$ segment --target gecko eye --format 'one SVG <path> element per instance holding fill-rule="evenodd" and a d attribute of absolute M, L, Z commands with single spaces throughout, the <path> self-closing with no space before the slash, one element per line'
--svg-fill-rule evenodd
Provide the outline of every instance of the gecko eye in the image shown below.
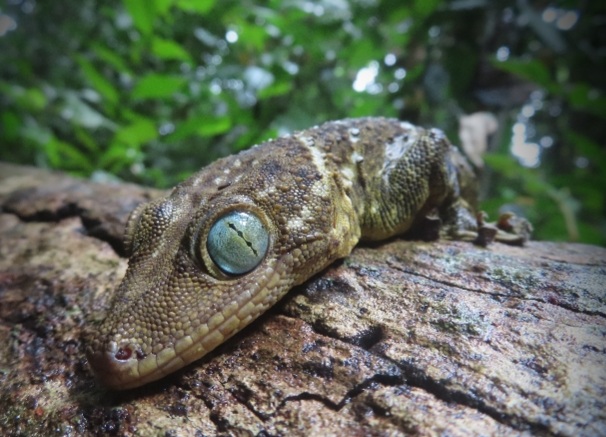
<path fill-rule="evenodd" d="M 233 211 L 218 219 L 212 226 L 209 232 L 206 244 L 208 253 L 210 257 L 220 270 L 229 275 L 240 275 L 248 272 L 258 266 L 267 253 L 269 242 L 269 233 L 261 220 L 255 215 L 249 212 L 239 211 Z"/>

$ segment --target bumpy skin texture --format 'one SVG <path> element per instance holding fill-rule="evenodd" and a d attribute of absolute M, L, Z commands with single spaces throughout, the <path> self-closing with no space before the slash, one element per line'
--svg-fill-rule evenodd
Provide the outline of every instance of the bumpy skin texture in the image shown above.
<path fill-rule="evenodd" d="M 265 143 L 243 152 L 217 161 L 174 188 L 169 197 L 143 205 L 133 212 L 127 226 L 126 243 L 131 253 L 127 274 L 118 289 L 106 319 L 88 333 L 88 358 L 99 379 L 112 389 L 132 388 L 160 378 L 203 356 L 250 323 L 285 295 L 293 286 L 301 283 L 337 259 L 347 256 L 360 239 L 379 240 L 403 233 L 416 226 L 422 227 L 427 215 L 439 216 L 443 225 L 440 232 L 456 237 L 475 230 L 476 223 L 460 191 L 469 189 L 470 172 L 465 162 L 439 130 L 426 130 L 398 120 L 378 118 L 365 118 L 332 122 Z M 269 234 L 269 249 L 259 265 L 250 272 L 240 275 L 228 275 L 215 265 L 206 245 L 209 230 L 215 221 L 230 211 L 249 211 L 260 219 Z"/>

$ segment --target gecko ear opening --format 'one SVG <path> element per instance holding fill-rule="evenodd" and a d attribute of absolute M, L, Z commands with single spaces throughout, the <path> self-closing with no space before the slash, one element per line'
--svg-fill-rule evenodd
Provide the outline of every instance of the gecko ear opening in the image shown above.
<path fill-rule="evenodd" d="M 225 274 L 232 276 L 248 273 L 258 266 L 265 257 L 268 251 L 270 239 L 268 229 L 260 218 L 250 211 L 233 210 L 218 218 L 211 226 L 205 243 L 208 254 L 213 263 Z M 202 244 L 201 240 L 198 244 Z"/>

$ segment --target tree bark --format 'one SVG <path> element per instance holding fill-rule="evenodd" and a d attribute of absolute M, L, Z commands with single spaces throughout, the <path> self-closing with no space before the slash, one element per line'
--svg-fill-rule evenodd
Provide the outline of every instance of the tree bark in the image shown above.
<path fill-rule="evenodd" d="M 83 435 L 201 436 L 224 435 L 462 435 L 606 435 L 606 249 L 597 246 L 533 241 L 523 248 L 494 244 L 485 250 L 464 242 L 442 241 L 430 243 L 397 239 L 378 245 L 357 247 L 352 254 L 297 288 L 264 316 L 206 357 L 163 380 L 129 392 L 110 392 L 97 385 L 85 359 L 81 334 L 88 320 L 101 316 L 126 268 L 121 241 L 123 223 L 136 204 L 160 196 L 162 192 L 132 185 L 95 183 L 34 169 L 0 163 L 0 434 L 12 436 Z"/>

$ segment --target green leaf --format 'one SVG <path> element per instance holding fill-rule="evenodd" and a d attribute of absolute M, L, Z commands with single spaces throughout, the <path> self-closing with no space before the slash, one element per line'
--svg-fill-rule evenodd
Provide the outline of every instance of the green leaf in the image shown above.
<path fill-rule="evenodd" d="M 414 11 L 416 14 L 416 19 L 421 19 L 429 15 L 436 10 L 439 6 L 443 4 L 442 0 L 416 0 L 414 3 Z"/>
<path fill-rule="evenodd" d="M 182 77 L 157 74 L 153 73 L 143 77 L 136 85 L 132 91 L 132 98 L 137 99 L 164 98 L 172 96 L 176 92 L 186 83 L 186 79 Z"/>
<path fill-rule="evenodd" d="M 606 178 L 606 151 L 597 143 L 585 136 L 569 130 L 566 134 L 566 139 L 579 154 L 587 158 L 591 164 L 596 166 L 599 170 L 599 180 Z"/>
<path fill-rule="evenodd" d="M 204 137 L 208 137 L 224 133 L 230 129 L 232 125 L 231 119 L 228 117 L 213 118 L 215 119 L 201 118 L 200 121 L 199 126 L 196 131 L 197 135 Z"/>
<path fill-rule="evenodd" d="M 94 162 L 85 154 L 75 146 L 64 141 L 53 138 L 50 143 L 54 143 L 50 147 L 55 147 L 59 154 L 61 161 L 60 166 L 79 170 L 79 174 L 90 174 L 95 168 Z"/>
<path fill-rule="evenodd" d="M 133 162 L 137 154 L 132 152 L 132 149 L 125 147 L 123 143 L 113 142 L 100 158 L 97 165 L 98 168 L 107 169 L 114 174 L 119 172 L 125 167 L 129 165 Z"/>
<path fill-rule="evenodd" d="M 568 92 L 568 98 L 571 104 L 575 109 L 594 114 L 602 118 L 606 119 L 606 100 L 603 96 L 597 95 L 597 91 L 591 89 L 591 87 L 587 84 L 575 84 Z"/>
<path fill-rule="evenodd" d="M 117 142 L 122 143 L 131 147 L 138 148 L 142 144 L 157 138 L 158 134 L 155 123 L 148 119 L 144 118 L 140 118 L 132 123 L 117 130 L 114 137 Z"/>
<path fill-rule="evenodd" d="M 19 129 L 21 124 L 19 117 L 11 111 L 6 110 L 0 113 L 0 123 L 2 127 L 1 130 L 4 140 L 14 140 L 18 137 L 19 133 Z"/>
<path fill-rule="evenodd" d="M 566 136 L 568 141 L 574 144 L 574 147 L 591 160 L 602 164 L 606 166 L 606 153 L 598 143 L 592 140 L 584 135 L 577 133 L 573 131 L 568 131 Z"/>
<path fill-rule="evenodd" d="M 49 165 L 54 168 L 63 168 L 61 165 L 62 161 L 60 156 L 59 147 L 59 143 L 54 136 L 50 135 L 47 142 L 44 146 L 44 155 L 47 160 Z"/>
<path fill-rule="evenodd" d="M 286 94 L 291 91 L 293 87 L 293 83 L 290 81 L 280 81 L 282 82 L 277 82 L 270 85 L 260 90 L 257 95 L 260 100 L 266 99 L 272 97 L 278 96 Z"/>
<path fill-rule="evenodd" d="M 82 56 L 77 56 L 77 61 L 85 77 L 92 87 L 108 101 L 112 104 L 116 104 L 119 99 L 119 95 L 112 84 L 101 74 L 98 71 L 92 64 L 92 63 Z"/>
<path fill-rule="evenodd" d="M 152 0 L 124 0 L 124 4 L 129 14 L 133 20 L 135 26 L 142 34 L 146 36 L 152 33 L 156 12 L 155 2 Z"/>
<path fill-rule="evenodd" d="M 592 226 L 586 223 L 580 222 L 578 224 L 581 237 L 579 241 L 603 246 L 606 245 L 606 237 L 602 231 L 596 226 Z"/>
<path fill-rule="evenodd" d="M 22 125 L 20 129 L 20 136 L 24 139 L 30 141 L 35 144 L 39 146 L 45 146 L 50 143 L 54 136 L 52 132 L 49 128 L 39 125 L 37 121 L 30 117 L 29 117 L 24 120 Z"/>
<path fill-rule="evenodd" d="M 211 10 L 214 5 L 216 0 L 176 0 L 174 5 L 178 8 L 183 10 L 187 12 L 191 12 L 196 13 L 202 15 L 207 14 Z"/>
<path fill-rule="evenodd" d="M 66 120 L 77 125 L 94 129 L 103 125 L 107 125 L 111 124 L 103 115 L 83 101 L 75 92 L 68 92 L 66 94 L 64 102 L 61 109 L 61 116 Z"/>
<path fill-rule="evenodd" d="M 362 39 L 355 42 L 352 46 L 348 48 L 348 62 L 353 66 L 357 68 L 361 68 L 365 66 L 372 60 L 376 60 L 378 57 L 376 53 L 376 48 L 370 40 Z"/>
<path fill-rule="evenodd" d="M 37 112 L 45 108 L 47 104 L 47 99 L 44 93 L 39 88 L 27 88 L 7 82 L 0 82 L 0 92 L 13 100 L 15 105 L 22 109 L 29 111 Z"/>
<path fill-rule="evenodd" d="M 261 52 L 263 51 L 267 40 L 269 38 L 267 32 L 264 27 L 243 22 L 242 25 L 236 30 L 239 36 L 238 43 L 250 48 L 250 49 Z M 267 55 L 271 55 L 271 51 L 267 51 Z"/>
<path fill-rule="evenodd" d="M 172 143 L 174 142 L 178 142 L 195 134 L 199 126 L 200 122 L 200 116 L 197 114 L 179 123 L 175 126 L 175 130 L 167 136 L 166 140 Z"/>
<path fill-rule="evenodd" d="M 155 0 L 155 3 L 157 14 L 162 16 L 166 15 L 170 8 L 173 4 L 174 0 Z"/>
<path fill-rule="evenodd" d="M 154 37 L 152 41 L 152 52 L 158 57 L 162 59 L 171 60 L 179 60 L 186 61 L 191 63 L 192 59 L 188 52 L 179 44 L 172 40 L 163 39 L 158 37 Z"/>
<path fill-rule="evenodd" d="M 582 184 L 577 184 L 573 187 L 571 187 L 575 197 L 576 197 L 581 201 L 584 210 L 589 212 L 592 214 L 600 214 L 603 209 L 606 199 L 603 191 L 604 183 L 602 182 L 596 185 Z"/>
<path fill-rule="evenodd" d="M 488 153 L 483 157 L 487 165 L 496 171 L 502 174 L 507 177 L 515 177 L 516 173 L 520 170 L 520 166 L 515 160 L 512 156 L 493 153 Z"/>
<path fill-rule="evenodd" d="M 25 92 L 20 103 L 23 108 L 27 108 L 33 111 L 39 111 L 45 108 L 47 104 L 47 99 L 44 93 L 40 89 L 36 88 L 28 88 Z"/>
<path fill-rule="evenodd" d="M 202 137 L 208 137 L 224 133 L 232 127 L 232 120 L 228 117 L 222 117 L 214 118 L 202 116 L 198 114 L 195 114 L 184 121 L 177 124 L 175 131 L 166 137 L 168 142 L 175 143 L 194 135 L 198 135 Z"/>
<path fill-rule="evenodd" d="M 125 61 L 115 52 L 100 44 L 93 44 L 92 49 L 98 58 L 113 67 L 116 71 L 120 72 L 129 73 L 130 70 Z"/>
<path fill-rule="evenodd" d="M 99 146 L 96 141 L 91 134 L 85 129 L 78 126 L 74 126 L 74 131 L 77 141 L 78 139 L 79 144 L 83 145 L 87 149 L 89 153 L 95 154 L 95 155 L 99 153 Z"/>
<path fill-rule="evenodd" d="M 536 83 L 551 91 L 554 91 L 554 84 L 548 69 L 540 60 L 526 60 L 512 59 L 504 61 L 499 61 L 493 58 L 492 63 L 494 67 L 511 73 Z"/>

